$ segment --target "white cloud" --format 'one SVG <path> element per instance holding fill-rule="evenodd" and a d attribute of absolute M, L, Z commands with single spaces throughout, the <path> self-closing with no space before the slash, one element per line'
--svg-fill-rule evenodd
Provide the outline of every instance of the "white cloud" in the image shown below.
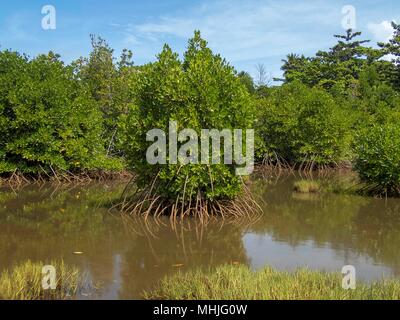
<path fill-rule="evenodd" d="M 379 23 L 369 23 L 368 26 L 368 30 L 374 35 L 375 39 L 379 42 L 387 43 L 393 36 L 394 29 L 393 28 L 391 24 L 391 21 L 385 20 Z M 383 55 L 382 60 L 391 61 L 397 58 L 393 55 L 389 54 L 389 55 L 384 56 Z"/>
<path fill-rule="evenodd" d="M 171 39 L 186 39 L 192 36 L 195 29 L 201 30 L 203 38 L 207 39 L 212 49 L 221 54 L 234 64 L 242 64 L 247 61 L 253 63 L 267 59 L 274 59 L 276 64 L 280 64 L 280 60 L 287 54 L 292 52 L 299 53 L 315 50 L 332 43 L 332 38 L 324 34 L 316 36 L 316 30 L 335 28 L 340 28 L 341 18 L 341 6 L 326 3 L 326 1 L 314 1 L 307 3 L 281 0 L 281 2 L 256 0 L 250 1 L 236 1 L 205 1 L 201 6 L 182 12 L 175 13 L 174 15 L 162 16 L 140 24 L 132 24 L 125 28 L 127 43 L 132 35 L 137 44 L 145 46 L 149 43 L 160 43 Z"/>
<path fill-rule="evenodd" d="M 392 26 L 390 21 L 386 20 L 383 21 L 379 23 L 369 23 L 368 26 L 368 30 L 373 34 L 377 41 L 382 42 L 387 42 L 392 38 L 394 30 Z"/>
<path fill-rule="evenodd" d="M 145 60 L 155 56 L 161 49 L 164 42 L 168 42 L 175 51 L 182 52 L 188 38 L 192 37 L 194 29 L 200 30 L 212 49 L 223 56 L 239 70 L 245 70 L 254 75 L 255 71 L 255 65 L 259 62 L 264 63 L 274 77 L 281 77 L 281 60 L 289 53 L 312 55 L 319 50 L 326 50 L 334 44 L 335 40 L 331 35 L 343 32 L 342 25 L 343 16 L 342 9 L 342 4 L 320 0 L 301 2 L 293 0 L 250 0 L 246 1 L 234 0 L 204 0 L 201 5 L 190 7 L 166 14 L 146 18 L 143 22 L 132 23 L 123 27 L 124 43 L 134 45 L 133 50 L 138 61 Z M 359 23 L 360 27 L 367 28 L 372 34 L 376 41 L 388 41 L 392 35 L 393 30 L 389 19 L 376 23 L 369 23 L 377 11 L 365 13 L 359 19 L 365 23 Z"/>

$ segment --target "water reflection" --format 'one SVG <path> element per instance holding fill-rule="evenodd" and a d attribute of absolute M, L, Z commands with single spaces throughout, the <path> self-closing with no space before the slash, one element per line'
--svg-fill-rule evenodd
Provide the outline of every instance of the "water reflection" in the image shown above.
<path fill-rule="evenodd" d="M 366 280 L 379 279 L 383 276 L 399 276 L 400 254 L 397 249 L 400 244 L 400 199 L 378 199 L 355 196 L 332 194 L 298 194 L 293 192 L 293 185 L 298 178 L 289 175 L 270 185 L 260 182 L 260 187 L 268 205 L 264 207 L 265 217 L 244 238 L 245 246 L 249 256 L 257 257 L 252 264 L 256 267 L 269 264 L 281 269 L 292 269 L 300 265 L 316 269 L 333 270 L 340 270 L 343 265 L 350 264 L 356 266 L 360 277 Z M 329 179 L 342 179 L 347 177 L 337 176 Z"/>
<path fill-rule="evenodd" d="M 123 185 L 95 185 L 65 189 L 56 189 L 51 186 L 30 186 L 16 192 L 4 189 L 0 193 L 0 271 L 27 260 L 48 262 L 55 259 L 63 259 L 67 263 L 75 264 L 87 272 L 96 283 L 101 282 L 101 289 L 93 296 L 80 295 L 79 299 L 124 299 L 139 298 L 142 291 L 149 288 L 158 280 L 167 274 L 196 267 L 208 267 L 226 263 L 242 263 L 258 269 L 267 264 L 280 269 L 292 270 L 300 266 L 307 266 L 314 269 L 339 270 L 346 264 L 354 264 L 360 277 L 366 279 L 377 279 L 383 276 L 400 276 L 400 254 L 398 250 L 400 243 L 400 200 L 392 199 L 384 200 L 331 194 L 315 195 L 301 195 L 293 192 L 293 184 L 298 177 L 290 176 L 277 179 L 261 179 L 254 181 L 253 188 L 255 193 L 263 198 L 264 216 L 253 224 L 235 223 L 213 223 L 203 228 L 193 222 L 172 229 L 167 218 L 159 222 L 127 221 L 109 213 L 106 207 L 122 193 Z M 76 256 L 77 250 L 84 253 Z"/>

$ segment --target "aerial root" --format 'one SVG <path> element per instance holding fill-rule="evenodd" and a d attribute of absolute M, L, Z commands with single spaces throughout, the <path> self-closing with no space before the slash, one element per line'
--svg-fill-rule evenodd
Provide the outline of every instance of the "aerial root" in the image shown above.
<path fill-rule="evenodd" d="M 167 216 L 173 224 L 187 217 L 195 218 L 202 222 L 208 221 L 214 218 L 220 219 L 239 218 L 250 218 L 262 214 L 262 209 L 253 196 L 247 186 L 243 183 L 243 192 L 234 199 L 212 199 L 207 199 L 199 190 L 194 197 L 188 198 L 187 193 L 186 183 L 185 183 L 182 194 L 173 200 L 163 198 L 157 192 L 156 177 L 148 188 L 143 190 L 135 189 L 133 195 L 128 197 L 129 189 L 136 187 L 132 186 L 125 190 L 120 203 L 113 207 L 132 216 L 144 217 L 146 221 L 149 217 L 156 218 Z"/>
<path fill-rule="evenodd" d="M 46 171 L 40 165 L 40 171 L 37 173 L 23 173 L 17 170 L 1 177 L 0 178 L 0 183 L 6 185 L 13 187 L 22 187 L 29 184 L 43 184 L 48 182 L 58 184 L 84 184 L 96 181 L 109 181 L 117 179 L 120 180 L 126 180 L 133 176 L 128 172 L 111 172 L 99 170 L 93 171 L 82 171 L 78 173 L 73 173 L 67 170 L 54 170 L 50 165 L 50 171 Z"/>

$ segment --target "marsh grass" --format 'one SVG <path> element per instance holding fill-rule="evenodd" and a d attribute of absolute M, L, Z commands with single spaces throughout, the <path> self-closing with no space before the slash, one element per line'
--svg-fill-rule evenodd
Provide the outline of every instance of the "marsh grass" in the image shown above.
<path fill-rule="evenodd" d="M 257 272 L 251 271 L 248 267 L 241 265 L 227 265 L 205 272 L 199 269 L 185 273 L 181 273 L 165 278 L 152 290 L 143 293 L 144 299 L 201 300 L 387 300 L 400 300 L 400 282 L 395 280 L 385 280 L 368 284 L 358 282 L 356 290 L 343 290 L 342 285 L 342 275 L 338 273 L 317 272 L 304 269 L 300 269 L 292 273 L 277 271 L 269 267 Z"/>
<path fill-rule="evenodd" d="M 368 195 L 364 191 L 366 187 L 365 183 L 360 182 L 358 175 L 353 172 L 349 171 L 345 171 L 344 174 L 338 171 L 325 175 L 309 175 L 299 174 L 299 181 L 294 182 L 293 189 L 297 194 L 313 194 L 332 193 L 346 195 Z"/>
<path fill-rule="evenodd" d="M 44 290 L 42 287 L 42 280 L 43 276 L 42 271 L 43 263 L 34 263 L 28 260 L 28 261 L 9 270 L 4 271 L 0 276 L 0 300 L 63 300 L 73 298 L 80 286 L 79 270 L 74 267 L 68 266 L 63 262 L 53 262 L 49 264 L 56 268 L 56 278 L 57 288 L 54 290 Z"/>
<path fill-rule="evenodd" d="M 317 181 L 307 180 L 299 180 L 301 181 L 296 181 L 294 184 L 294 190 L 295 192 L 304 193 L 318 193 L 321 191 L 321 187 L 319 183 Z"/>

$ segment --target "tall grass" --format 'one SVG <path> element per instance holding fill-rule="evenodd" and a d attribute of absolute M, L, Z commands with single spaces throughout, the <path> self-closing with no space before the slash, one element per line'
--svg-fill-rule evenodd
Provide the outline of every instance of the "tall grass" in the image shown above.
<path fill-rule="evenodd" d="M 299 180 L 301 181 L 296 181 L 294 184 L 294 191 L 301 193 L 317 193 L 321 191 L 321 188 L 320 184 L 316 181 L 306 180 Z"/>
<path fill-rule="evenodd" d="M 252 272 L 247 266 L 236 266 L 226 265 L 207 272 L 199 270 L 181 273 L 165 278 L 151 291 L 144 292 L 143 297 L 147 299 L 198 300 L 317 300 L 373 300 L 400 299 L 400 281 L 386 280 L 370 284 L 358 283 L 356 290 L 343 290 L 342 285 L 342 275 L 338 273 L 315 272 L 306 269 L 302 269 L 292 273 L 277 271 L 269 267 L 257 272 Z"/>
<path fill-rule="evenodd" d="M 42 287 L 42 280 L 43 276 L 42 271 L 43 264 L 39 263 L 34 263 L 28 260 L 28 261 L 21 265 L 14 267 L 11 271 L 7 270 L 2 273 L 0 277 L 0 299 L 5 300 L 63 300 L 73 297 L 76 293 L 79 287 L 79 270 L 74 267 L 68 266 L 62 262 L 53 262 L 50 264 L 56 268 L 56 282 L 57 286 L 55 290 L 44 290 Z"/>

